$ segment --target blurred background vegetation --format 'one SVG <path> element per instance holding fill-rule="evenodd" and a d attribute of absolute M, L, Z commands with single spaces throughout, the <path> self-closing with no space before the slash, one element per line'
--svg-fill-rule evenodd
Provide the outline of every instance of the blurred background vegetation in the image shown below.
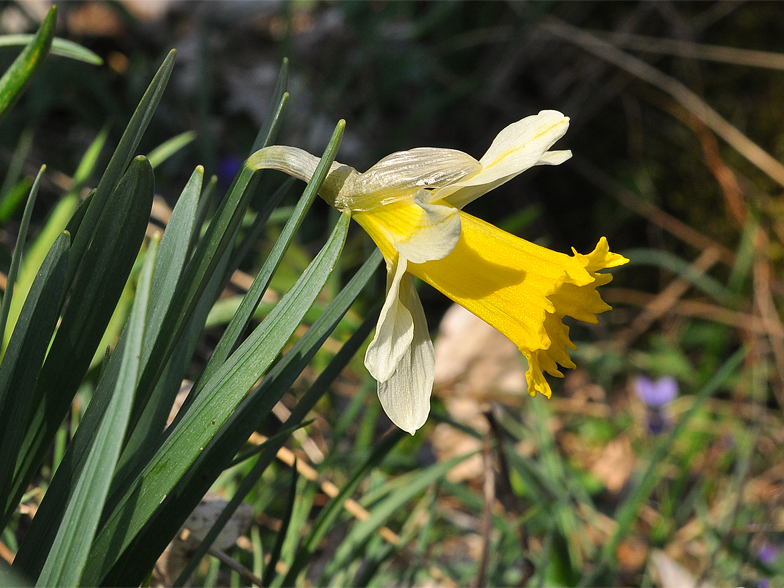
<path fill-rule="evenodd" d="M 784 53 L 784 6 L 774 2 L 205 2 L 131 0 L 116 2 L 66 2 L 59 7 L 57 35 L 77 42 L 105 58 L 101 67 L 50 56 L 14 110 L 0 124 L 0 175 L 23 153 L 23 175 L 34 176 L 42 162 L 57 173 L 46 174 L 30 232 L 34 234 L 57 202 L 86 149 L 103 128 L 115 146 L 149 80 L 171 47 L 179 51 L 170 84 L 140 147 L 142 153 L 185 131 L 196 131 L 196 139 L 156 169 L 156 193 L 171 205 L 197 163 L 226 189 L 261 127 L 283 58 L 289 58 L 291 105 L 277 142 L 321 154 L 339 118 L 348 121 L 338 160 L 362 170 L 393 151 L 423 146 L 456 148 L 479 157 L 505 125 L 544 109 L 558 109 L 571 118 L 571 129 L 555 148 L 573 150 L 574 158 L 562 166 L 535 168 L 471 205 L 468 211 L 517 234 L 560 251 L 590 251 L 602 234 L 633 263 L 618 271 L 603 297 L 615 307 L 595 326 L 573 325 L 578 369 L 554 385 L 554 400 L 530 399 L 487 378 L 469 376 L 471 358 L 437 389 L 433 421 L 414 438 L 403 440 L 379 477 L 412 475 L 445 457 L 437 428 L 459 429 L 484 453 L 478 468 L 429 486 L 407 512 L 392 513 L 386 523 L 403 543 L 386 553 L 383 535 L 372 537 L 352 569 L 330 581 L 425 585 L 699 585 L 784 585 L 784 486 L 782 416 L 784 397 L 784 336 L 779 309 L 784 288 L 784 167 Z M 296 437 L 291 447 L 314 466 L 330 454 L 320 474 L 342 486 L 359 456 L 387 426 L 360 361 L 355 361 L 304 436 Z M 317 201 L 272 288 L 284 291 L 326 239 L 330 209 Z M 279 474 L 247 501 L 253 505 L 252 535 L 266 536 L 284 519 L 287 478 Z M 49 2 L 0 2 L 0 26 L 4 33 L 34 32 Z M 21 215 L 21 200 L 8 202 L 0 237 L 0 266 L 7 268 Z M 642 378 L 675 377 L 681 395 L 661 407 L 640 391 Z M 372 249 L 365 235 L 355 230 L 344 254 L 340 271 L 354 270 Z M 449 302 L 430 288 L 421 290 L 434 333 Z M 323 503 L 323 489 L 312 482 L 297 521 L 305 527 Z M 211 559 L 197 573 L 200 584 L 227 582 L 227 570 Z M 243 269 L 253 275 L 276 235 L 265 235 Z M 372 512 L 375 478 L 358 493 Z M 216 338 L 208 332 L 197 355 L 207 358 Z M 335 554 L 327 544 L 317 553 L 326 569 Z M 218 489 L 229 495 L 237 482 L 229 474 Z M 17 53 L 2 49 L 0 65 L 5 70 Z M 348 527 L 336 524 L 331 533 L 344 537 Z M 244 558 L 242 540 L 232 557 Z M 461 414 L 455 400 L 470 403 Z M 307 575 L 316 584 L 321 568 Z M 360 313 L 378 301 L 367 299 Z"/>

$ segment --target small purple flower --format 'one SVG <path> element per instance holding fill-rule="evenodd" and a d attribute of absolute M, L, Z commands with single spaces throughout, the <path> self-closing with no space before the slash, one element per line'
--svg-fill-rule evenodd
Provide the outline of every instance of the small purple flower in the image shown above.
<path fill-rule="evenodd" d="M 779 549 L 772 545 L 768 543 L 766 543 L 759 548 L 758 553 L 758 560 L 765 565 L 769 565 L 773 564 L 776 559 L 779 553 Z"/>
<path fill-rule="evenodd" d="M 670 376 L 665 376 L 655 381 L 643 376 L 636 376 L 633 381 L 633 387 L 638 397 L 650 408 L 661 408 L 673 401 L 678 396 L 678 384 L 674 377 Z"/>

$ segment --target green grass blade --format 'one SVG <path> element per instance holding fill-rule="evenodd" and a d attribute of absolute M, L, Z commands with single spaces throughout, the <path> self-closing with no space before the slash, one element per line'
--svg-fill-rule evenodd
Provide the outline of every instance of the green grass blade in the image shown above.
<path fill-rule="evenodd" d="M 234 411 L 229 421 L 218 433 L 213 441 L 199 456 L 193 466 L 169 494 L 150 520 L 146 528 L 137 537 L 107 578 L 107 583 L 136 581 L 131 575 L 152 567 L 160 554 L 211 485 L 229 463 L 277 402 L 301 373 L 373 275 L 381 262 L 381 253 L 376 251 L 305 334 Z M 285 425 L 300 423 L 327 389 L 330 382 L 338 375 L 367 337 L 378 319 L 376 315 L 370 317 L 351 338 L 293 410 Z M 265 454 L 270 461 L 286 438 L 282 439 Z"/>
<path fill-rule="evenodd" d="M 130 273 L 144 237 L 151 208 L 154 190 L 153 170 L 145 158 L 139 157 L 134 161 L 109 200 L 98 225 L 93 245 L 86 254 L 83 267 L 73 289 L 80 294 L 71 298 L 40 374 L 33 396 L 35 411 L 26 427 L 27 433 L 19 453 L 22 457 L 8 491 L 9 480 L 0 480 L 0 497 L 8 501 L 2 505 L 6 516 L 12 511 L 33 476 L 65 414 L 77 389 L 83 378 Z"/>
<path fill-rule="evenodd" d="M 155 168 L 183 148 L 193 141 L 196 137 L 195 131 L 187 131 L 176 136 L 166 141 L 151 151 L 147 156 L 153 168 Z"/>
<path fill-rule="evenodd" d="M 30 181 L 23 177 L 20 183 L 20 177 L 22 176 L 24 165 L 32 145 L 34 134 L 32 128 L 26 128 L 22 132 L 18 143 L 8 167 L 7 173 L 0 190 L 0 225 L 4 224 L 14 213 L 18 205 L 19 196 L 12 192 L 18 192 L 20 184 Z"/>
<path fill-rule="evenodd" d="M 337 260 L 347 233 L 349 218 L 343 215 L 327 243 L 295 285 L 280 301 L 273 312 L 254 331 L 205 386 L 204 392 L 180 421 L 172 425 L 172 432 L 139 477 L 135 479 L 128 490 L 108 518 L 102 532 L 98 535 L 84 579 L 85 584 L 98 584 L 113 566 L 115 562 L 203 450 L 279 353 L 322 288 Z M 121 542 L 116 534 L 119 528 L 125 529 Z"/>
<path fill-rule="evenodd" d="M 71 41 L 57 37 L 53 37 L 49 53 L 53 55 L 69 58 L 80 61 L 99 66 L 103 64 L 102 58 L 88 49 Z M 0 35 L 0 47 L 5 47 L 24 46 L 30 43 L 36 36 L 29 34 Z"/>
<path fill-rule="evenodd" d="M 276 572 L 276 566 L 280 558 L 284 542 L 287 536 L 294 509 L 297 493 L 297 482 L 298 478 L 297 471 L 297 464 L 296 459 L 292 468 L 292 477 L 286 510 L 283 514 L 283 518 L 281 522 L 281 526 L 277 534 L 275 543 L 270 553 L 270 558 L 266 566 L 262 580 L 262 586 L 270 586 Z"/>
<path fill-rule="evenodd" d="M 77 231 L 74 235 L 66 283 L 71 283 L 96 232 L 96 227 L 108 200 L 114 192 L 119 181 L 130 162 L 162 96 L 174 65 L 175 51 L 171 51 L 164 61 L 144 94 L 102 176 Z"/>
<path fill-rule="evenodd" d="M 614 517 L 616 524 L 615 532 L 603 546 L 601 559 L 592 570 L 584 575 L 580 582 L 579 586 L 591 586 L 614 557 L 618 544 L 629 531 L 642 504 L 650 496 L 662 475 L 657 472 L 687 424 L 706 400 L 712 395 L 734 375 L 746 357 L 748 350 L 742 346 L 717 370 L 713 376 L 694 396 L 693 404 L 683 414 L 667 436 L 655 447 L 646 467 L 639 478 L 639 482 L 631 491 L 626 499 L 618 508 Z"/>
<path fill-rule="evenodd" d="M 56 7 L 52 6 L 35 35 L 22 52 L 0 79 L 0 120 L 24 90 L 33 75 L 40 66 L 48 53 L 51 45 L 56 21 Z"/>
<path fill-rule="evenodd" d="M 339 493 L 320 513 L 307 537 L 301 546 L 285 577 L 282 582 L 282 586 L 293 586 L 322 540 L 333 526 L 339 515 L 346 500 L 352 496 L 362 482 L 384 459 L 405 434 L 402 430 L 396 429 L 381 441 L 368 458 L 343 487 Z"/>
<path fill-rule="evenodd" d="M 405 486 L 392 493 L 373 508 L 370 512 L 370 518 L 355 525 L 338 548 L 332 561 L 328 565 L 324 575 L 328 576 L 347 564 L 352 555 L 397 511 L 418 494 L 423 491 L 430 485 L 443 478 L 454 467 L 474 454 L 473 452 L 429 467 L 418 472 L 416 476 Z"/>
<path fill-rule="evenodd" d="M 723 305 L 731 305 L 735 297 L 732 292 L 717 280 L 707 274 L 698 272 L 690 263 L 675 255 L 663 250 L 645 249 L 634 249 L 623 252 L 630 259 L 629 266 L 642 264 L 659 266 L 672 272 L 689 282 L 694 286 Z"/>
<path fill-rule="evenodd" d="M 251 154 L 264 147 L 271 145 L 277 135 L 281 123 L 284 110 L 279 105 L 285 104 L 287 97 L 286 91 L 288 82 L 288 58 L 283 58 L 276 86 L 271 99 L 271 109 L 266 118 L 254 141 Z"/>
<path fill-rule="evenodd" d="M 117 382 L 102 422 L 96 434 L 83 470 L 77 481 L 52 547 L 36 586 L 75 586 L 79 580 L 99 521 L 102 508 L 108 492 L 116 461 L 119 456 L 127 424 L 140 367 L 145 320 L 152 279 L 152 272 L 157 246 L 153 241 L 147 253 L 128 322 L 126 340 Z"/>
<path fill-rule="evenodd" d="M 67 234 L 63 234 L 55 243 L 47 256 L 23 306 L 18 323 L 0 367 L 0 457 L 0 479 L 10 479 L 15 463 L 10 456 L 15 456 L 25 432 L 24 425 L 33 406 L 31 400 L 36 378 L 42 364 L 59 316 L 59 304 L 62 293 L 70 239 Z M 5 527 L 5 519 L 0 527 Z"/>
<path fill-rule="evenodd" d="M 23 215 L 17 239 L 12 256 L 12 260 L 8 274 L 5 294 L 0 305 L 0 341 L 4 336 L 7 320 L 14 293 L 16 278 L 18 273 L 31 216 L 37 196 L 41 179 L 46 168 L 47 167 L 42 165 L 31 188 L 30 193 Z"/>

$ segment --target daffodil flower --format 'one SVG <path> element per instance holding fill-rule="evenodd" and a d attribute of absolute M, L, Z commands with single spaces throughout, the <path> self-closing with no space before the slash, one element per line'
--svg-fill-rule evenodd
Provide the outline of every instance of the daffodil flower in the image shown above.
<path fill-rule="evenodd" d="M 388 416 L 398 427 L 412 434 L 427 421 L 434 376 L 434 351 L 414 279 L 416 275 L 499 330 L 517 345 L 528 361 L 527 381 L 529 394 L 552 394 L 543 372 L 562 377 L 557 365 L 574 369 L 566 348 L 576 349 L 562 320 L 566 316 L 596 324 L 596 314 L 610 309 L 596 290 L 613 278 L 598 271 L 624 264 L 629 260 L 610 251 L 603 236 L 592 253 L 568 255 L 550 250 L 517 237 L 462 211 L 462 207 L 535 165 L 558 165 L 571 157 L 571 151 L 548 151 L 566 131 L 570 120 L 558 111 L 543 111 L 512 124 L 501 131 L 480 161 L 465 153 L 451 149 L 421 148 L 390 154 L 364 173 L 335 162 L 319 193 L 330 205 L 350 215 L 364 228 L 382 252 L 387 265 L 387 294 L 374 335 L 365 355 L 365 365 L 378 384 L 379 399 Z M 253 155 L 255 166 L 281 170 L 307 181 L 312 177 L 319 159 L 293 147 L 271 146 Z"/>

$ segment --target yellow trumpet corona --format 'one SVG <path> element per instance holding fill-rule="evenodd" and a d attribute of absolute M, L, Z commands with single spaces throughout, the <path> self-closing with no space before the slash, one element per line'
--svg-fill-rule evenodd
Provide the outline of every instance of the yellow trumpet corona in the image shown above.
<path fill-rule="evenodd" d="M 528 361 L 527 381 L 529 394 L 552 394 L 544 373 L 561 377 L 559 367 L 575 368 L 566 348 L 575 349 L 563 320 L 565 316 L 596 324 L 596 314 L 610 309 L 596 289 L 613 278 L 598 271 L 627 263 L 628 259 L 611 252 L 603 236 L 592 253 L 567 255 L 530 243 L 462 211 L 463 206 L 535 165 L 558 165 L 571 157 L 571 152 L 548 150 L 567 131 L 569 119 L 557 111 L 543 111 L 505 127 L 479 161 L 462 152 L 446 149 L 421 148 L 391 154 L 363 173 L 335 162 L 319 194 L 334 207 L 350 215 L 363 227 L 382 252 L 387 264 L 387 295 L 374 336 L 365 356 L 365 365 L 377 381 L 380 401 L 391 421 L 412 434 L 427 421 L 434 374 L 434 351 L 413 276 L 420 278 L 503 333 L 516 344 Z M 313 174 L 319 159 L 297 148 L 276 146 L 263 149 L 252 156 L 254 166 L 278 169 L 307 181 Z"/>

